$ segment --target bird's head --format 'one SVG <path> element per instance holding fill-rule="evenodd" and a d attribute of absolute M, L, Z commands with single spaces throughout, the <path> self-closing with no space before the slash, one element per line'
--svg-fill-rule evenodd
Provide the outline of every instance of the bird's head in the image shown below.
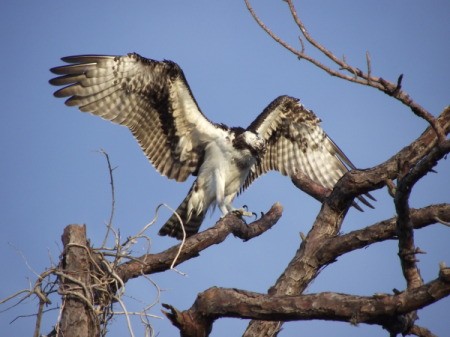
<path fill-rule="evenodd" d="M 257 158 L 261 156 L 265 151 L 266 147 L 266 143 L 264 139 L 257 134 L 248 130 L 241 133 L 234 139 L 233 143 L 236 149 L 245 149 L 249 150 L 252 155 Z"/>

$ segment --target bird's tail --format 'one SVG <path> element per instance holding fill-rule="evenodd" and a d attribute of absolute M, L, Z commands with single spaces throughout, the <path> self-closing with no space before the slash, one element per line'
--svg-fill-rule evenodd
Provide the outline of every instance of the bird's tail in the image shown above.
<path fill-rule="evenodd" d="M 194 183 L 185 199 L 183 201 L 178 207 L 176 211 L 177 214 L 173 214 L 157 233 L 162 236 L 169 236 L 174 237 L 180 240 L 183 238 L 183 229 L 180 220 L 181 220 L 187 237 L 191 236 L 197 233 L 205 217 L 207 210 L 202 207 L 194 207 L 195 201 L 191 199 L 194 199 L 198 198 L 195 187 L 197 183 Z"/>

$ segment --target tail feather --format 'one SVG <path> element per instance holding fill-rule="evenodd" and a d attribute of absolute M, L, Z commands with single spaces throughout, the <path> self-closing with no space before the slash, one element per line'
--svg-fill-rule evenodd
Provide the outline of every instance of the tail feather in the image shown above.
<path fill-rule="evenodd" d="M 183 201 L 178 207 L 176 211 L 178 215 L 173 214 L 162 227 L 158 233 L 159 235 L 164 236 L 168 236 L 176 238 L 180 240 L 183 238 L 183 229 L 179 219 L 181 219 L 187 237 L 191 236 L 197 233 L 204 219 L 206 214 L 206 210 L 202 210 L 199 215 L 194 211 L 188 212 L 188 205 L 194 189 L 192 187 L 191 189 L 186 197 Z"/>

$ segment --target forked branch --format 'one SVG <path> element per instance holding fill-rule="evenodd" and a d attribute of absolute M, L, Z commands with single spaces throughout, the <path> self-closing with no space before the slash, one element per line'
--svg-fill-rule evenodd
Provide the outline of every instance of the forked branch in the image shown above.
<path fill-rule="evenodd" d="M 286 0 L 291 14 L 304 39 L 314 48 L 318 50 L 338 68 L 337 70 L 320 62 L 316 59 L 307 53 L 307 48 L 302 38 L 299 37 L 301 48 L 297 49 L 288 43 L 276 34 L 261 20 L 252 7 L 249 0 L 244 0 L 248 10 L 252 16 L 261 28 L 280 45 L 291 52 L 300 59 L 304 59 L 330 75 L 340 78 L 347 81 L 375 88 L 398 100 L 407 106 L 418 116 L 426 120 L 433 128 L 438 135 L 439 143 L 445 139 L 443 131 L 436 122 L 434 116 L 428 111 L 412 99 L 402 88 L 403 74 L 400 74 L 395 83 L 372 75 L 371 64 L 371 60 L 366 53 L 367 71 L 365 72 L 358 68 L 351 65 L 344 59 L 339 58 L 331 51 L 314 39 L 299 16 L 292 0 Z"/>

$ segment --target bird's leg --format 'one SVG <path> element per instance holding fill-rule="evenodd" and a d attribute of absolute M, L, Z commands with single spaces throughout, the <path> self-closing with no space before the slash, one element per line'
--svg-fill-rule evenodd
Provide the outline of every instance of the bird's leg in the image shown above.
<path fill-rule="evenodd" d="M 223 217 L 228 214 L 229 211 L 227 206 L 224 203 L 220 203 L 222 204 L 218 204 L 220 205 L 218 206 L 222 214 L 221 217 Z"/>
<path fill-rule="evenodd" d="M 222 214 L 221 218 L 222 217 L 223 217 L 227 214 L 229 210 L 228 206 L 229 202 L 226 197 L 225 194 L 225 180 L 222 175 L 219 169 L 215 169 L 213 172 L 213 176 L 214 178 L 213 180 L 215 184 L 215 190 L 216 202 Z"/>

